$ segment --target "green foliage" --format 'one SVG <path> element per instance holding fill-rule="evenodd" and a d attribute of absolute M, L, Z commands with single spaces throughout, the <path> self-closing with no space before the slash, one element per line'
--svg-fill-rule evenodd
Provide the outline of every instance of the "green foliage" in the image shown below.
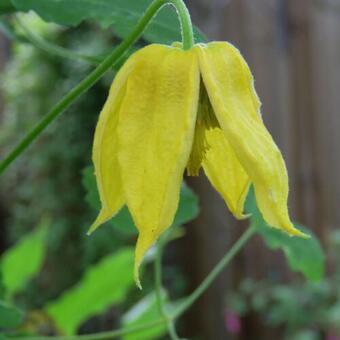
<path fill-rule="evenodd" d="M 1 258 L 1 265 L 4 285 L 8 296 L 12 296 L 23 288 L 29 280 L 33 278 L 40 270 L 45 257 L 46 245 L 45 241 L 48 228 L 48 224 L 47 220 L 43 220 L 40 226 L 34 231 L 23 238 L 16 244 L 4 253 Z"/>
<path fill-rule="evenodd" d="M 0 3 L 0 15 L 6 13 L 14 11 L 15 9 L 11 3 L 11 1 L 9 0 L 1 0 Z"/>
<path fill-rule="evenodd" d="M 21 311 L 20 311 L 15 307 L 5 302 L 0 300 L 0 328 L 11 329 L 9 328 L 14 328 L 20 325 L 23 319 L 23 315 Z"/>
<path fill-rule="evenodd" d="M 304 227 L 295 226 L 307 234 L 311 235 L 311 238 L 307 239 L 292 237 L 278 230 L 269 227 L 264 220 L 256 205 L 254 194 L 253 191 L 249 194 L 246 211 L 251 214 L 251 224 L 256 227 L 257 231 L 262 237 L 264 241 L 269 248 L 274 250 L 279 249 L 283 250 L 290 268 L 294 271 L 301 272 L 306 278 L 312 281 L 318 281 L 324 276 L 325 257 L 323 251 L 319 242 L 315 236 L 313 236 L 311 231 Z"/>
<path fill-rule="evenodd" d="M 67 306 L 78 306 L 76 293 L 74 302 L 65 298 L 71 290 L 67 287 L 79 287 L 79 279 L 87 277 L 87 270 L 94 263 L 100 263 L 123 246 L 135 244 L 136 232 L 127 209 L 123 209 L 119 219 L 114 219 L 111 228 L 102 228 L 90 237 L 86 237 L 86 232 L 98 210 L 98 199 L 94 210 L 90 209 L 84 199 L 86 193 L 96 197 L 97 193 L 92 170 L 88 170 L 92 184 L 92 190 L 84 190 L 81 181 L 81 171 L 90 159 L 91 145 L 95 123 L 113 77 L 111 72 L 86 95 L 86 101 L 79 101 L 55 124 L 48 129 L 34 145 L 12 166 L 11 171 L 6 173 L 2 192 L 6 192 L 6 197 L 3 201 L 9 214 L 4 235 L 8 243 L 14 243 L 25 236 L 32 226 L 46 214 L 50 217 L 51 225 L 48 232 L 46 261 L 42 272 L 20 289 L 20 293 L 15 298 L 16 303 L 28 310 L 42 310 L 50 300 L 49 307 L 56 303 L 55 297 L 60 295 L 65 307 L 56 308 L 56 324 L 62 329 L 60 325 L 65 322 L 68 329 L 76 328 L 94 314 L 99 315 L 87 325 L 90 332 L 101 331 L 100 320 L 104 319 L 107 306 L 90 314 L 79 312 L 71 313 L 78 319 L 70 325 L 62 316 L 73 310 Z M 26 43 L 14 42 L 12 58 L 5 72 L 1 75 L 6 103 L 0 136 L 4 149 L 9 147 L 48 110 L 53 103 L 89 72 L 91 66 L 81 62 L 54 58 Z M 84 54 L 94 55 L 112 48 L 112 36 L 108 30 L 99 34 L 91 25 L 75 29 L 62 29 L 55 25 L 46 25 L 34 15 L 21 16 L 28 27 L 47 40 Z M 198 205 L 197 198 L 189 188 L 183 187 L 179 212 L 176 217 L 175 224 L 182 224 L 198 215 Z M 127 288 L 119 303 L 119 308 L 131 308 L 139 298 L 139 292 Z M 105 279 L 127 274 L 132 267 L 132 262 L 107 274 Z M 143 279 L 143 288 L 146 293 L 151 292 L 152 281 L 151 274 L 147 269 Z M 103 299 L 111 299 L 112 295 L 108 294 Z M 118 297 L 110 305 L 116 303 Z M 129 280 L 128 287 L 133 283 Z M 87 295 L 83 300 L 88 301 Z"/>
<path fill-rule="evenodd" d="M 183 182 L 179 205 L 174 219 L 173 226 L 179 226 L 197 217 L 199 211 L 198 198 L 188 186 Z M 94 170 L 92 166 L 86 167 L 83 172 L 83 184 L 87 191 L 86 200 L 94 210 L 99 211 L 100 207 L 99 194 L 98 194 L 96 182 L 94 174 Z M 131 235 L 136 234 L 137 230 L 134 226 L 132 218 L 126 206 L 114 217 L 113 217 L 109 223 L 122 232 Z"/>
<path fill-rule="evenodd" d="M 87 0 L 50 0 L 11 0 L 13 5 L 20 11 L 26 11 L 33 10 L 46 21 L 53 22 L 64 25 L 77 25 L 86 19 L 91 19 L 105 27 L 112 25 L 114 34 L 121 38 L 125 37 L 129 34 L 143 14 L 146 9 L 152 0 L 99 0 L 95 1 Z M 147 40 L 151 42 L 170 44 L 175 41 L 181 41 L 180 27 L 175 9 L 168 6 L 161 10 L 150 24 L 143 36 Z M 204 39 L 201 33 L 196 29 L 195 33 L 197 41 L 203 41 Z"/>
<path fill-rule="evenodd" d="M 7 251 L 2 262 L 7 293 L 19 304 L 26 307 L 28 315 L 44 315 L 45 311 L 62 334 L 75 334 L 80 326 L 94 316 L 102 315 L 111 306 L 119 304 L 122 309 L 130 308 L 137 298 L 128 291 L 134 285 L 132 276 L 133 260 L 133 248 L 121 248 L 135 242 L 136 232 L 130 215 L 126 207 L 111 223 L 115 228 L 107 228 L 90 238 L 85 236 L 86 228 L 91 223 L 89 211 L 84 203 L 84 190 L 80 183 L 80 171 L 90 159 L 91 141 L 96 119 L 106 95 L 108 84 L 113 79 L 111 75 L 92 89 L 91 95 L 76 103 L 62 119 L 48 130 L 30 150 L 8 172 L 4 187 L 9 212 L 6 238 L 11 242 L 17 241 L 16 245 Z M 88 72 L 90 67 L 80 62 L 61 60 L 28 44 L 14 42 L 12 61 L 2 77 L 7 106 L 4 113 L 3 126 L 0 137 L 5 149 L 17 140 L 17 136 L 28 130 L 45 111 Z M 28 26 L 49 41 L 92 55 L 112 48 L 113 36 L 105 31 L 99 37 L 92 27 L 84 26 L 80 29 L 66 29 L 53 25 L 47 25 L 31 14 L 22 18 L 28 21 Z M 142 2 L 116 1 L 113 10 L 103 10 L 106 3 L 98 1 L 98 9 L 102 10 L 101 25 L 114 25 L 114 35 L 122 38 L 130 31 L 145 9 Z M 144 36 L 147 40 L 169 43 L 180 38 L 178 21 L 174 11 L 168 7 L 165 11 L 161 12 Z M 173 225 L 180 225 L 194 218 L 198 213 L 198 200 L 191 190 L 183 185 L 178 212 Z M 126 325 L 136 325 L 158 316 L 154 298 L 145 302 L 146 309 L 134 317 L 126 321 Z M 29 1 L 20 3 L 22 7 L 41 3 L 44 8 L 40 8 L 51 21 L 55 21 L 52 17 L 61 13 L 53 9 L 54 5 L 66 6 L 64 1 L 41 2 Z M 47 234 L 46 228 L 34 238 L 35 233 L 23 237 L 46 211 L 50 214 L 52 223 Z M 90 1 L 81 1 L 82 11 L 70 11 L 77 1 L 67 3 L 67 13 L 62 15 L 78 16 L 85 12 L 83 19 L 98 19 L 90 7 Z M 6 325 L 17 326 L 21 321 L 15 311 L 8 306 L 3 314 L 6 318 Z M 143 339 L 153 339 L 165 333 L 165 325 L 142 333 Z M 26 327 L 33 334 L 44 334 L 32 318 L 32 323 Z M 43 259 L 45 259 L 44 271 L 38 275 Z M 97 331 L 91 319 L 90 331 Z M 149 291 L 150 285 L 145 284 L 145 291 Z M 124 237 L 119 237 L 119 231 L 125 233 Z M 119 250 L 112 254 L 113 248 Z M 17 5 L 21 2 L 13 0 Z"/>
<path fill-rule="evenodd" d="M 39 308 L 49 299 L 53 298 L 76 282 L 88 266 L 114 250 L 114 238 L 110 230 L 104 230 L 90 240 L 86 235 L 86 230 L 91 221 L 91 212 L 84 198 L 84 189 L 81 183 L 81 170 L 90 161 L 91 141 L 98 113 L 105 99 L 109 82 L 112 80 L 112 74 L 108 74 L 108 82 L 105 77 L 86 95 L 86 100 L 75 103 L 72 108 L 42 135 L 40 139 L 19 159 L 3 177 L 1 193 L 3 208 L 8 212 L 3 234 L 7 244 L 13 244 L 29 232 L 46 213 L 50 217 L 51 225 L 47 239 L 48 252 L 44 272 L 26 286 L 19 298 L 21 303 L 32 308 Z M 1 156 L 62 96 L 66 92 L 89 72 L 92 67 L 82 62 L 54 58 L 27 43 L 13 42 L 11 59 L 1 76 L 3 94 L 6 104 L 2 116 L 0 136 Z M 50 41 L 85 54 L 94 54 L 112 47 L 112 36 L 107 32 L 98 33 L 93 27 L 84 26 L 76 29 L 67 29 L 44 23 L 33 14 L 22 17 L 28 27 Z"/>
<path fill-rule="evenodd" d="M 106 257 L 97 264 L 88 269 L 81 280 L 73 287 L 67 291 L 57 300 L 50 303 L 46 308 L 47 312 L 54 320 L 58 328 L 64 333 L 70 335 L 75 334 L 78 327 L 90 317 L 105 311 L 110 305 L 120 303 L 125 299 L 129 289 L 134 283 L 132 272 L 134 255 L 134 250 L 131 248 L 125 248 L 114 254 Z"/>
<path fill-rule="evenodd" d="M 340 335 L 340 267 L 336 266 L 334 272 L 324 278 L 318 283 L 307 281 L 293 282 L 283 285 L 273 281 L 261 281 L 257 282 L 250 279 L 244 279 L 237 290 L 229 294 L 227 299 L 228 303 L 228 309 L 232 310 L 242 318 L 256 313 L 257 317 L 258 327 L 274 327 L 279 328 L 283 340 L 289 340 L 312 339 L 321 340 L 327 338 L 333 339 L 338 339 Z M 333 253 L 331 260 L 335 263 L 340 263 L 340 245 L 339 238 L 336 243 L 337 233 L 332 233 L 329 244 L 329 247 Z M 309 337 L 302 336 L 308 334 Z"/>
<path fill-rule="evenodd" d="M 122 318 L 123 322 L 123 327 L 126 328 L 143 325 L 160 319 L 155 293 L 151 293 L 146 296 L 129 310 Z M 157 326 L 141 331 L 137 333 L 132 333 L 124 336 L 122 340 L 137 340 L 141 339 L 146 340 L 150 340 L 157 339 L 162 336 L 166 334 L 166 324 L 164 323 Z M 166 304 L 167 302 L 167 295 L 163 290 L 162 294 L 162 298 Z"/>

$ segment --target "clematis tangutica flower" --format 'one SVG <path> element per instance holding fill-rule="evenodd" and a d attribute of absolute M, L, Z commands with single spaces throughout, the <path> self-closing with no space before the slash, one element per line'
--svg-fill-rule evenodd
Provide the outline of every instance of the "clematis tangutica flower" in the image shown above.
<path fill-rule="evenodd" d="M 246 62 L 234 46 L 225 42 L 213 42 L 208 44 L 197 44 L 192 49 L 184 51 L 179 44 L 168 46 L 153 44 L 141 49 L 129 58 L 118 73 L 112 84 L 109 95 L 100 115 L 94 138 L 93 159 L 102 208 L 91 228 L 90 232 L 113 217 L 126 203 L 139 233 L 135 255 L 135 279 L 139 285 L 139 267 L 146 252 L 166 229 L 171 225 L 178 205 L 182 178 L 186 168 L 188 175 L 197 175 L 202 168 L 214 188 L 220 193 L 232 214 L 238 219 L 244 218 L 244 204 L 251 182 L 254 187 L 258 207 L 267 223 L 292 235 L 305 236 L 299 230 L 295 229 L 289 217 L 287 208 L 288 180 L 285 164 L 280 152 L 263 123 L 260 112 L 260 102 L 254 88 L 254 80 Z"/>

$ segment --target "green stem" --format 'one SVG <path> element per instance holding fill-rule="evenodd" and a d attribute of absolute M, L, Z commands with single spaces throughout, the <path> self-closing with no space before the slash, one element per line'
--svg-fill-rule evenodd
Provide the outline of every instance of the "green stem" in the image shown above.
<path fill-rule="evenodd" d="M 16 20 L 19 27 L 21 28 L 25 35 L 25 38 L 33 45 L 43 51 L 56 56 L 73 60 L 83 60 L 87 62 L 92 64 L 97 65 L 102 61 L 102 58 L 88 56 L 78 53 L 72 51 L 57 45 L 51 43 L 45 40 L 41 37 L 35 34 L 25 25 L 21 19 L 17 15 Z"/>
<path fill-rule="evenodd" d="M 144 325 L 135 326 L 117 330 L 112 331 L 81 335 L 67 336 L 36 336 L 32 337 L 20 336 L 14 336 L 10 339 L 37 340 L 48 340 L 46 339 L 55 340 L 107 340 L 112 339 L 123 336 L 127 334 L 131 334 L 155 327 L 165 323 L 165 320 L 161 319 L 155 321 L 143 324 Z"/>
<path fill-rule="evenodd" d="M 162 7 L 166 4 L 171 4 L 176 7 L 181 22 L 183 41 L 183 47 L 190 48 L 193 42 L 193 37 L 190 17 L 182 0 L 154 0 L 148 8 L 143 16 L 140 20 L 135 28 L 125 40 L 101 63 L 84 79 L 71 90 L 34 126 L 14 148 L 0 163 L 0 174 L 4 172 L 8 167 L 20 154 L 24 152 L 27 148 L 44 130 L 49 124 L 53 121 L 81 95 L 95 84 L 109 68 L 113 66 L 124 54 L 139 38 L 150 21 L 158 11 Z"/>
<path fill-rule="evenodd" d="M 256 231 L 256 227 L 249 227 L 244 233 L 223 257 L 198 287 L 185 300 L 177 309 L 172 316 L 168 316 L 168 318 L 173 319 L 177 318 L 192 306 L 196 301 L 207 289 L 216 278 L 225 268 L 236 255 L 253 235 Z M 168 321 L 164 318 L 138 326 L 106 332 L 85 335 L 71 336 L 49 337 L 38 337 L 30 338 L 25 337 L 25 340 L 40 340 L 44 339 L 59 340 L 99 340 L 112 339 L 124 335 L 140 331 L 158 326 L 167 322 Z M 161 278 L 160 271 L 157 277 Z M 160 283 L 157 283 L 158 287 L 160 287 Z M 18 337 L 14 337 L 14 339 L 19 339 Z M 158 301 L 158 306 L 162 306 L 159 303 Z M 156 279 L 160 282 L 160 279 Z"/>
<path fill-rule="evenodd" d="M 189 309 L 194 302 L 202 295 L 216 278 L 224 269 L 228 265 L 235 255 L 239 252 L 249 239 L 253 236 L 255 232 L 255 228 L 251 226 L 244 233 L 230 249 L 217 264 L 209 274 L 195 290 L 185 300 L 177 309 L 173 314 L 173 317 L 176 318 L 184 313 L 188 309 Z"/>
<path fill-rule="evenodd" d="M 194 44 L 194 39 L 193 28 L 189 11 L 183 1 L 184 0 L 170 0 L 169 2 L 174 6 L 177 12 L 180 19 L 182 35 L 183 48 L 184 50 L 188 50 L 192 48 Z"/>
<path fill-rule="evenodd" d="M 155 0 L 149 7 L 131 34 L 94 70 L 83 80 L 79 83 L 50 110 L 19 143 L 0 163 L 0 174 L 30 145 L 51 122 L 58 117 L 60 113 L 64 111 L 68 107 L 83 93 L 96 83 L 107 70 L 114 65 L 125 52 L 125 51 L 135 43 L 141 35 L 143 31 L 152 18 L 164 4 L 164 0 Z"/>
<path fill-rule="evenodd" d="M 172 340 L 179 340 L 176 331 L 173 319 L 170 318 L 167 314 L 163 303 L 162 292 L 162 268 L 161 264 L 163 249 L 167 236 L 165 233 L 159 240 L 156 246 L 155 271 L 155 285 L 157 305 L 159 313 L 166 323 L 169 335 Z"/>

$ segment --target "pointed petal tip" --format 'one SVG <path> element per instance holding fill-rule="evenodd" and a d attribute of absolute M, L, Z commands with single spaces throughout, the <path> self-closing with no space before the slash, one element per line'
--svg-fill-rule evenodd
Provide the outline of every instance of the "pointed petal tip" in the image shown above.
<path fill-rule="evenodd" d="M 88 236 L 89 236 L 97 229 L 103 224 L 109 220 L 113 215 L 108 213 L 106 210 L 102 209 L 101 210 L 95 220 L 90 227 L 86 234 Z"/>
<path fill-rule="evenodd" d="M 101 224 L 105 222 L 100 223 L 102 222 L 99 221 L 99 215 L 90 227 L 86 234 L 88 236 L 92 235 L 95 230 L 98 229 Z"/>
<path fill-rule="evenodd" d="M 306 234 L 293 226 L 294 225 L 288 225 L 290 226 L 286 226 L 283 230 L 284 231 L 291 237 L 298 237 L 302 238 L 307 239 L 311 238 L 311 236 L 307 234 Z"/>
<path fill-rule="evenodd" d="M 310 239 L 311 237 L 311 235 L 306 234 L 299 230 L 295 228 L 294 227 L 294 232 L 289 235 L 291 236 L 295 236 L 300 237 L 304 239 Z"/>
<path fill-rule="evenodd" d="M 86 233 L 87 236 L 91 236 L 95 230 L 99 227 L 99 224 L 95 223 L 93 223 L 90 227 L 88 231 Z"/>
<path fill-rule="evenodd" d="M 143 241 L 143 239 L 141 233 L 140 233 L 138 237 L 136 246 L 135 250 L 135 254 L 134 273 L 134 280 L 137 287 L 142 291 L 142 287 L 140 279 L 140 267 L 142 263 L 144 256 L 148 249 L 150 245 L 146 245 Z"/>
<path fill-rule="evenodd" d="M 155 242 L 157 238 L 154 234 L 150 235 L 140 230 L 135 250 L 134 276 L 134 279 L 137 287 L 142 291 L 142 287 L 140 279 L 140 268 L 143 262 L 145 255 L 147 252 Z"/>
<path fill-rule="evenodd" d="M 137 258 L 137 254 L 135 257 L 134 272 L 134 279 L 135 283 L 139 290 L 142 290 L 142 286 L 140 278 L 140 268 L 143 258 Z"/>
<path fill-rule="evenodd" d="M 253 215 L 249 213 L 247 214 L 246 214 L 242 212 L 240 213 L 238 213 L 234 215 L 236 219 L 240 220 L 244 220 L 249 218 Z"/>
<path fill-rule="evenodd" d="M 137 269 L 135 265 L 134 273 L 134 277 L 135 283 L 138 289 L 141 290 L 142 290 L 142 287 L 141 282 L 139 276 L 139 267 L 138 265 Z"/>

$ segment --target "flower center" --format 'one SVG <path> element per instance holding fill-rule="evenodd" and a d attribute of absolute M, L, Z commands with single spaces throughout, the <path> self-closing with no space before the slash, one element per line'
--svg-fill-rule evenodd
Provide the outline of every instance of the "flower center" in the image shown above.
<path fill-rule="evenodd" d="M 194 138 L 192 149 L 189 160 L 187 166 L 187 174 L 190 176 L 198 176 L 201 166 L 206 154 L 210 147 L 207 141 L 206 135 L 206 131 L 212 129 L 216 128 L 220 128 L 219 124 L 217 120 L 209 99 L 207 92 L 202 81 L 201 81 L 199 102 L 195 129 Z"/>

